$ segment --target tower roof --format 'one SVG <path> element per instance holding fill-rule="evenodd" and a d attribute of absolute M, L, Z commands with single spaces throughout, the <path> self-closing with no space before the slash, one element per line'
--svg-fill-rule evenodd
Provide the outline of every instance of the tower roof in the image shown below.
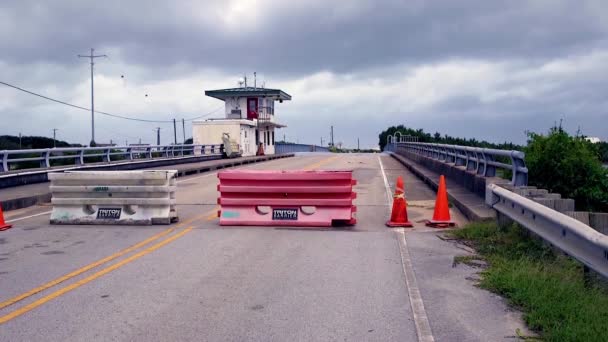
<path fill-rule="evenodd" d="M 276 100 L 291 100 L 291 95 L 290 95 L 279 89 L 274 89 L 254 87 L 242 87 L 240 88 L 234 88 L 214 90 L 206 90 L 205 95 L 219 99 L 224 100 L 229 97 L 268 97 L 273 98 Z"/>

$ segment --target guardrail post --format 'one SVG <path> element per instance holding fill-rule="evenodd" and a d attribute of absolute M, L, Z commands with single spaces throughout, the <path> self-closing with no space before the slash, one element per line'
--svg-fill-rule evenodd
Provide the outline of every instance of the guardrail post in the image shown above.
<path fill-rule="evenodd" d="M 0 171 L 4 172 L 9 171 L 8 160 L 8 154 L 5 150 L 1 152 L 2 162 Z"/>
<path fill-rule="evenodd" d="M 164 147 L 164 151 L 166 159 L 167 158 L 169 158 L 169 147 Z"/>
<path fill-rule="evenodd" d="M 485 167 L 484 174 L 482 174 L 486 177 L 495 177 L 496 175 L 496 167 L 495 165 L 491 165 L 491 163 L 495 161 L 495 159 L 493 155 L 485 153 L 485 151 L 483 152 L 484 156 Z"/>
<path fill-rule="evenodd" d="M 106 162 L 111 162 L 111 157 L 110 152 L 111 154 L 111 149 L 109 148 L 105 149 L 104 148 L 104 152 L 103 161 Z"/>
<path fill-rule="evenodd" d="M 445 150 L 446 155 L 445 160 L 446 163 L 454 164 L 456 160 L 455 156 L 454 158 L 455 150 L 454 152 L 454 147 L 450 146 L 446 146 Z"/>
<path fill-rule="evenodd" d="M 80 149 L 75 156 L 75 165 L 84 165 L 84 149 Z"/>
<path fill-rule="evenodd" d="M 147 158 L 152 159 L 152 147 L 148 147 L 147 146 L 146 151 L 145 153 Z"/>
<path fill-rule="evenodd" d="M 528 171 L 525 166 L 524 155 L 522 152 L 516 151 L 511 151 L 512 171 L 512 181 L 513 185 L 518 186 L 526 186 L 528 183 Z"/>
<path fill-rule="evenodd" d="M 471 151 L 470 152 L 468 148 L 465 151 L 465 152 L 467 156 L 466 170 L 468 171 L 472 171 L 476 169 L 476 164 L 477 164 L 474 156 L 474 152 Z"/>
<path fill-rule="evenodd" d="M 50 149 L 46 149 L 45 151 L 41 153 L 40 167 L 43 168 L 50 168 L 50 155 L 51 151 Z"/>
<path fill-rule="evenodd" d="M 444 146 L 441 148 L 442 156 L 441 154 L 441 159 L 443 162 L 447 162 L 448 160 L 448 151 L 446 146 Z"/>
<path fill-rule="evenodd" d="M 476 151 L 477 164 L 476 173 L 476 174 L 480 175 L 484 175 L 486 166 L 485 155 L 483 152 L 484 151 Z"/>
<path fill-rule="evenodd" d="M 456 147 L 454 147 L 455 159 L 455 166 L 462 166 L 466 165 L 466 160 L 460 152 L 462 152 Z"/>
<path fill-rule="evenodd" d="M 134 159 L 133 156 L 133 152 L 131 147 L 128 147 L 126 153 L 128 154 L 129 158 L 129 160 L 133 160 Z"/>

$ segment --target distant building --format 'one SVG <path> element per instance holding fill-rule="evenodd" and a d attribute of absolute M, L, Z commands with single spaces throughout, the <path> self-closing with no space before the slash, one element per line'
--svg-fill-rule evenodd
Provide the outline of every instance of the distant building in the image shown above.
<path fill-rule="evenodd" d="M 585 139 L 590 142 L 595 144 L 596 143 L 600 143 L 602 140 L 600 138 L 596 137 L 586 137 Z"/>
<path fill-rule="evenodd" d="M 206 145 L 211 144 L 222 144 L 222 133 L 229 133 L 231 138 L 237 141 L 244 156 L 251 156 L 256 154 L 259 145 L 263 144 L 264 154 L 275 154 L 275 130 L 286 126 L 277 122 L 275 116 L 275 101 L 281 102 L 291 100 L 291 96 L 281 90 L 246 86 L 237 88 L 204 91 L 205 95 L 225 101 L 225 112 L 224 118 L 193 121 L 193 143 Z"/>

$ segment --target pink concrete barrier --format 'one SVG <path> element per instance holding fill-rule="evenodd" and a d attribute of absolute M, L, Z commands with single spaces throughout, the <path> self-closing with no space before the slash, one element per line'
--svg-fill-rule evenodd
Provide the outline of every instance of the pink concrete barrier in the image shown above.
<path fill-rule="evenodd" d="M 218 188 L 219 194 L 218 203 L 221 207 L 219 214 L 220 220 L 220 225 L 253 226 L 329 227 L 333 225 L 353 225 L 357 222 L 355 216 L 356 208 L 352 202 L 356 197 L 353 187 L 357 183 L 352 177 L 352 171 L 269 171 L 247 170 L 231 170 L 218 172 L 219 183 Z"/>

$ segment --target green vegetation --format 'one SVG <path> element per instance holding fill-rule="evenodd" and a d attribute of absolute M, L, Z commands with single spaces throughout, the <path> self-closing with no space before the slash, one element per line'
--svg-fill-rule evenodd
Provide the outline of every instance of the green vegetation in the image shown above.
<path fill-rule="evenodd" d="M 574 198 L 578 210 L 608 211 L 608 169 L 603 167 L 600 159 L 601 153 L 599 144 L 593 144 L 585 140 L 583 136 L 571 136 L 560 127 L 556 126 L 550 129 L 549 133 L 545 135 L 534 133 L 528 133 L 529 141 L 524 150 L 526 154 L 526 165 L 529 170 L 529 183 L 536 186 L 561 194 L 565 198 Z"/>
<path fill-rule="evenodd" d="M 488 266 L 481 273 L 480 286 L 507 298 L 510 303 L 524 312 L 524 319 L 530 328 L 540 334 L 544 341 L 608 341 L 608 330 L 605 325 L 608 320 L 608 292 L 603 285 L 586 283 L 581 264 L 561 254 L 557 253 L 537 239 L 529 236 L 525 230 L 516 225 L 500 228 L 495 223 L 473 223 L 462 229 L 451 231 L 453 236 L 476 248 L 479 254 L 486 259 Z M 466 258 L 458 261 L 467 262 L 475 258 Z"/>
<path fill-rule="evenodd" d="M 53 148 L 53 139 L 51 138 L 35 136 L 23 136 L 20 138 L 17 136 L 2 135 L 4 136 L 0 136 L 0 150 L 32 149 Z M 56 147 L 63 147 L 82 146 L 78 145 L 70 144 L 64 141 L 58 140 L 56 142 Z M 20 139 L 22 144 L 20 146 Z"/>
<path fill-rule="evenodd" d="M 602 162 L 606 164 L 608 164 L 608 142 L 601 142 L 597 144 L 598 152 L 599 155 Z"/>
<path fill-rule="evenodd" d="M 519 150 L 523 147 L 515 144 L 506 142 L 499 144 L 484 141 L 480 141 L 474 138 L 469 139 L 463 138 L 453 137 L 446 134 L 442 136 L 439 132 L 432 134 L 424 132 L 424 130 L 408 128 L 402 125 L 392 126 L 379 134 L 379 143 L 381 150 L 384 150 L 388 136 L 396 134 L 398 131 L 403 136 L 408 136 L 416 137 L 418 142 L 425 142 L 449 144 L 490 148 L 515 150 Z"/>

